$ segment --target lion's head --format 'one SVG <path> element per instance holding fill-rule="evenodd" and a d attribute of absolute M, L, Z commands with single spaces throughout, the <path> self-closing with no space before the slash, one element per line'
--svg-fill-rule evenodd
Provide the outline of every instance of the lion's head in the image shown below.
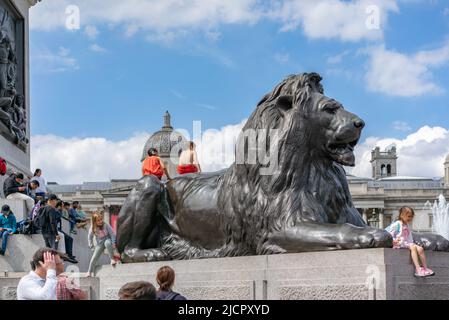
<path fill-rule="evenodd" d="M 279 148 L 289 149 L 289 154 L 295 154 L 295 150 L 307 151 L 312 158 L 326 158 L 342 165 L 355 166 L 354 148 L 360 138 L 361 132 L 365 124 L 362 119 L 344 109 L 341 103 L 324 95 L 324 91 L 320 82 L 322 78 L 318 73 L 301 73 L 303 74 L 289 76 L 259 102 L 257 108 L 248 121 L 244 129 L 279 129 L 280 133 L 279 140 Z"/>

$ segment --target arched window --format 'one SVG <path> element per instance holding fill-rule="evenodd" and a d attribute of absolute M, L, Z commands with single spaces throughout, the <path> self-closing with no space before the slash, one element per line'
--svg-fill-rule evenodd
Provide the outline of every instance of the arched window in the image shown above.
<path fill-rule="evenodd" d="M 381 165 L 381 176 L 385 176 L 386 174 L 386 167 L 383 163 L 383 165 Z"/>
<path fill-rule="evenodd" d="M 387 167 L 387 175 L 390 176 L 392 172 L 392 168 L 390 164 L 388 164 Z"/>

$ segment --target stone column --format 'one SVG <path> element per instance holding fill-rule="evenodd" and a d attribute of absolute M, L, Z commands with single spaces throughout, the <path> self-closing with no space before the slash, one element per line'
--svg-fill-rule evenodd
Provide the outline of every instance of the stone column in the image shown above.
<path fill-rule="evenodd" d="M 362 217 L 366 224 L 367 223 L 368 223 L 367 213 L 367 209 L 363 208 L 365 209 L 362 209 Z"/>
<path fill-rule="evenodd" d="M 379 210 L 379 227 L 380 229 L 384 229 L 385 228 L 384 223 L 384 210 L 385 209 L 381 208 Z"/>
<path fill-rule="evenodd" d="M 109 224 L 111 223 L 110 218 L 110 206 L 105 205 L 104 208 L 104 221 L 108 223 Z"/>

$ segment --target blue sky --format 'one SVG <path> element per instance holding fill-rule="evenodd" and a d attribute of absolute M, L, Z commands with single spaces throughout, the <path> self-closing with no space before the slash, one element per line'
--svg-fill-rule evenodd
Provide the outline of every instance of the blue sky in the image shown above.
<path fill-rule="evenodd" d="M 228 125 L 236 125 L 250 115 L 259 99 L 286 76 L 293 73 L 316 71 L 322 75 L 326 94 L 340 101 L 350 110 L 361 116 L 367 122 L 358 158 L 366 160 L 366 153 L 375 143 L 382 146 L 392 142 L 404 147 L 405 158 L 424 140 L 428 149 L 443 149 L 433 153 L 431 168 L 422 174 L 439 176 L 440 160 L 449 150 L 445 143 L 449 141 L 449 0 L 402 0 L 356 1 L 330 0 L 310 1 L 288 0 L 275 2 L 250 0 L 222 2 L 210 0 L 206 10 L 199 0 L 184 1 L 184 6 L 176 7 L 176 0 L 152 0 L 110 1 L 108 8 L 101 8 L 101 0 L 44 1 L 31 9 L 30 51 L 31 59 L 31 134 L 37 138 L 33 148 L 47 149 L 43 137 L 53 136 L 61 141 L 76 140 L 77 144 L 99 137 L 110 144 L 126 141 L 142 133 L 151 133 L 160 128 L 164 111 L 169 109 L 175 127 L 192 130 L 192 121 L 201 119 L 203 129 L 213 128 L 219 130 Z M 63 22 L 67 17 L 65 9 L 73 3 L 81 10 L 79 30 L 67 30 Z M 59 181 L 73 182 L 93 178 L 82 174 L 72 175 L 74 167 L 59 167 L 53 178 Z M 368 30 L 364 23 L 367 18 L 366 7 L 374 3 L 379 10 L 380 29 Z M 45 159 L 51 156 L 42 151 L 32 158 L 34 165 L 49 166 Z M 104 180 L 111 177 L 111 173 L 99 170 L 94 179 Z M 420 159 L 410 156 L 403 168 Z M 367 175 L 366 165 L 360 165 L 359 174 Z M 404 169 L 405 173 L 417 175 L 421 172 Z M 135 171 L 127 172 L 122 175 L 134 177 Z M 423 134 L 422 128 L 432 129 Z M 169 2 L 175 5 L 165 8 Z"/>

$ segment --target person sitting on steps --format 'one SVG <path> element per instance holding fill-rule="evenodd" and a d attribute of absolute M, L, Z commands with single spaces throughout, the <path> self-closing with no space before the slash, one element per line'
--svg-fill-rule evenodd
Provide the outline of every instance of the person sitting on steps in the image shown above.
<path fill-rule="evenodd" d="M 4 205 L 1 210 L 0 221 L 0 237 L 2 240 L 2 245 L 0 251 L 0 255 L 5 255 L 6 250 L 9 236 L 15 233 L 16 231 L 17 226 L 16 219 L 13 213 L 8 205 Z"/>

